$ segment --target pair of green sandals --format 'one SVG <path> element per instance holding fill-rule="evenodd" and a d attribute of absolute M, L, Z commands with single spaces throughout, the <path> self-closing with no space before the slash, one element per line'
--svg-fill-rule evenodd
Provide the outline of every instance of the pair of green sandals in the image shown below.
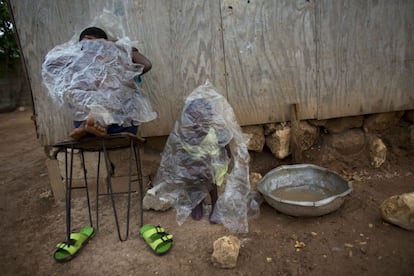
<path fill-rule="evenodd" d="M 94 236 L 95 232 L 93 227 L 88 226 L 83 228 L 78 232 L 74 233 L 71 233 L 70 238 L 69 246 L 66 241 L 58 243 L 56 247 L 57 247 L 54 253 L 54 259 L 59 262 L 65 262 L 69 261 L 75 257 L 80 251 Z M 153 251 L 155 254 L 160 255 L 164 254 L 168 252 L 172 246 L 173 242 L 173 235 L 167 233 L 164 228 L 159 226 L 155 226 L 150 224 L 145 224 L 140 230 L 141 235 L 147 244 Z"/>

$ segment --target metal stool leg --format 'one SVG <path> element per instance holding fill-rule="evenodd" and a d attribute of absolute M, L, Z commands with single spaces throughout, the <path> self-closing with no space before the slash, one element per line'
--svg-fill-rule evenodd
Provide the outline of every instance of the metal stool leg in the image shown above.
<path fill-rule="evenodd" d="M 70 170 L 68 174 L 68 157 L 67 148 L 65 148 L 65 198 L 66 220 L 66 233 L 67 231 L 66 242 L 69 247 L 70 246 L 71 222 L 71 198 L 72 180 L 73 158 L 73 148 L 72 146 L 71 151 Z"/>
<path fill-rule="evenodd" d="M 139 198 L 140 218 L 140 227 L 144 226 L 143 225 L 143 185 L 142 176 L 141 165 L 140 152 L 140 148 L 138 144 L 134 142 L 133 147 L 134 155 L 135 159 L 137 175 L 138 188 L 139 192 Z"/>
<path fill-rule="evenodd" d="M 89 190 L 87 178 L 87 174 L 85 161 L 84 152 L 85 151 L 81 150 L 81 155 L 83 172 L 84 180 L 84 188 L 86 189 L 86 193 L 88 210 L 88 214 L 90 226 L 93 227 L 92 216 L 91 211 L 91 207 L 89 194 Z"/>
<path fill-rule="evenodd" d="M 102 141 L 102 147 L 104 152 L 105 164 L 107 172 L 107 184 L 108 194 L 110 195 L 116 226 L 118 234 L 118 237 L 120 241 L 125 241 L 128 239 L 129 233 L 129 216 L 130 206 L 131 188 L 131 184 L 129 181 L 128 194 L 128 201 L 127 220 L 126 233 L 124 238 L 121 237 L 119 222 L 116 208 L 113 190 L 112 189 L 112 182 L 110 174 L 110 162 L 108 152 L 105 144 L 105 140 L 103 138 Z"/>
<path fill-rule="evenodd" d="M 129 152 L 128 172 L 128 194 L 127 207 L 127 211 L 126 224 L 127 222 L 126 229 L 126 238 L 128 237 L 129 233 L 130 212 L 131 200 L 131 191 L 132 173 L 132 154 L 133 146 L 133 142 L 131 139 L 130 143 Z"/>
<path fill-rule="evenodd" d="M 99 189 L 100 181 L 100 171 L 101 155 L 101 151 L 98 151 L 98 161 L 97 168 L 96 185 L 96 228 L 98 232 L 99 230 L 99 197 L 100 193 Z"/>
<path fill-rule="evenodd" d="M 72 185 L 73 175 L 73 166 L 74 148 L 71 144 L 70 164 L 69 175 L 68 172 L 68 153 L 67 155 L 68 147 L 65 148 L 65 186 L 66 192 L 65 190 L 66 220 L 66 230 L 67 234 L 66 238 L 68 247 L 70 245 L 71 225 L 71 193 L 73 189 Z M 89 192 L 85 162 L 84 153 L 81 149 L 81 155 L 83 172 L 84 180 L 84 186 L 78 188 L 82 188 L 86 189 L 86 193 L 88 210 L 89 222 L 91 227 L 93 227 L 91 211 Z"/>

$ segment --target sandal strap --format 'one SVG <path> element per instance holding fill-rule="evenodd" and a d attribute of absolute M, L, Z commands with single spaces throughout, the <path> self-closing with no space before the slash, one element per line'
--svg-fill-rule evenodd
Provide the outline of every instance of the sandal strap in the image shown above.
<path fill-rule="evenodd" d="M 173 236 L 174 235 L 170 234 L 164 233 L 166 234 L 162 236 L 155 240 L 151 243 L 149 245 L 152 249 L 156 251 L 158 247 L 164 243 L 171 242 L 172 242 Z"/>
<path fill-rule="evenodd" d="M 61 242 L 56 245 L 57 250 L 62 250 L 67 251 L 70 255 L 74 255 L 78 250 L 79 252 L 80 247 L 76 245 L 74 245 L 68 246 L 66 242 Z"/>
<path fill-rule="evenodd" d="M 83 242 L 89 238 L 88 236 L 82 233 L 71 233 L 69 237 L 77 242 L 81 241 L 82 242 Z"/>
<path fill-rule="evenodd" d="M 82 233 L 72 233 L 70 234 L 71 244 L 73 240 L 73 244 L 67 245 L 67 243 L 66 241 L 58 243 L 56 247 L 58 248 L 67 250 L 69 253 L 69 249 L 76 248 L 76 250 L 81 247 L 84 242 L 89 238 L 88 236 Z"/>
<path fill-rule="evenodd" d="M 157 234 L 165 234 L 165 229 L 159 226 L 155 226 L 154 228 L 149 229 L 142 234 L 142 235 L 145 240 L 149 239 L 152 235 L 159 233 Z"/>

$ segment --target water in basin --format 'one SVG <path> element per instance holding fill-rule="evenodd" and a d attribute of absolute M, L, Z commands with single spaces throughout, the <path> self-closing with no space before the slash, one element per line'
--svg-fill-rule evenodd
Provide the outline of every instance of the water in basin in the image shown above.
<path fill-rule="evenodd" d="M 302 201 L 315 202 L 334 195 L 334 194 L 327 189 L 322 187 L 317 187 L 317 189 L 311 189 L 307 186 L 297 186 L 293 188 L 289 186 L 281 187 L 272 191 L 271 192 L 271 196 L 272 195 L 283 200 L 296 201 Z"/>

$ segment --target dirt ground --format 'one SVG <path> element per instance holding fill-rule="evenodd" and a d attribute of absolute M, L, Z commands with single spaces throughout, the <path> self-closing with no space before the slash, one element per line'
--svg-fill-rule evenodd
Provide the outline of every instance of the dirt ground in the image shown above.
<path fill-rule="evenodd" d="M 412 149 L 409 145 L 407 125 L 402 124 L 383 134 L 383 138 L 389 149 L 387 162 L 379 169 L 370 168 L 365 157 L 357 156 L 333 156 L 321 146 L 306 154 L 309 162 L 329 168 L 352 180 L 354 190 L 338 210 L 325 216 L 313 218 L 296 218 L 281 214 L 265 203 L 261 207 L 260 216 L 249 221 L 249 233 L 235 235 L 242 241 L 237 267 L 232 269 L 222 269 L 214 267 L 210 260 L 215 239 L 230 234 L 222 225 L 210 225 L 206 217 L 200 221 L 187 220 L 181 227 L 177 225 L 174 211 L 160 212 L 148 211 L 144 213 L 144 222 L 161 225 L 174 235 L 174 245 L 170 252 L 163 256 L 155 256 L 139 236 L 139 226 L 137 200 L 135 195 L 129 240 L 122 242 L 118 240 L 108 200 L 102 200 L 100 231 L 72 261 L 63 264 L 55 262 L 52 256 L 56 244 L 65 238 L 65 207 L 63 202 L 55 202 L 50 193 L 50 185 L 45 164 L 46 156 L 36 137 L 34 125 L 30 118 L 31 110 L 0 114 L 0 127 L 2 135 L 0 146 L 0 169 L 1 183 L 0 188 L 1 236 L 0 275 L 7 275 L 414 275 L 414 233 L 383 222 L 378 208 L 382 201 L 393 195 L 414 190 L 414 157 Z M 264 173 L 278 164 L 269 153 L 252 154 L 251 171 Z M 78 229 L 88 223 L 84 198 L 78 198 L 73 201 L 73 229 Z M 303 242 L 306 246 L 297 251 L 294 246 L 296 241 Z"/>

